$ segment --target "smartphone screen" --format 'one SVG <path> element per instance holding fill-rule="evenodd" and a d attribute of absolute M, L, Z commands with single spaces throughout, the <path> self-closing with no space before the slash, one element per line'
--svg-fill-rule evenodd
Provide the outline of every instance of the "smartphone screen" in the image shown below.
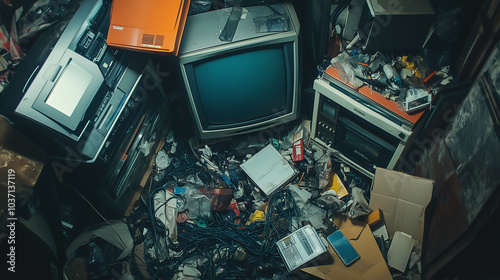
<path fill-rule="evenodd" d="M 336 230 L 336 231 L 329 235 L 327 239 L 337 254 L 344 264 L 345 266 L 349 266 L 359 259 L 361 257 L 349 241 L 340 230 Z"/>

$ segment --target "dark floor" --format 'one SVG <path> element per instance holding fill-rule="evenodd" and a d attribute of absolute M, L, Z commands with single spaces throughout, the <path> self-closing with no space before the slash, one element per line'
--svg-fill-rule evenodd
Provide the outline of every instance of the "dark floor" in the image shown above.
<path fill-rule="evenodd" d="M 470 245 L 451 261 L 429 280 L 491 280 L 500 279 L 500 206 L 495 211 L 488 222 L 486 227 L 482 228 L 475 237 Z M 0 273 L 0 279 L 50 279 L 50 270 L 48 266 L 46 252 L 32 236 L 20 228 L 15 232 L 17 233 L 16 262 L 16 273 L 8 273 L 4 265 Z M 2 254 L 1 260 L 6 264 L 5 259 L 8 246 L 4 241 L 0 247 Z M 295 275 L 293 279 L 314 279 L 314 277 L 300 273 Z"/>
<path fill-rule="evenodd" d="M 500 279 L 500 207 L 498 207 L 486 224 L 473 239 L 472 243 L 456 257 L 442 268 L 442 269 L 429 280 L 487 280 Z"/>

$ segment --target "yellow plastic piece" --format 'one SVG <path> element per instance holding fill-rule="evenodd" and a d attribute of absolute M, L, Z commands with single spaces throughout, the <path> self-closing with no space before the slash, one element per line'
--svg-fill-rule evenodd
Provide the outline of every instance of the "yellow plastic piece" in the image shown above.
<path fill-rule="evenodd" d="M 249 218 L 249 222 L 246 224 L 250 224 L 252 223 L 261 221 L 265 221 L 266 217 L 265 212 L 260 210 L 256 210 Z"/>
<path fill-rule="evenodd" d="M 332 184 L 329 189 L 330 190 L 334 190 L 340 198 L 342 198 L 348 195 L 349 193 L 340 178 L 337 174 L 334 174 L 333 181 L 332 179 Z"/>

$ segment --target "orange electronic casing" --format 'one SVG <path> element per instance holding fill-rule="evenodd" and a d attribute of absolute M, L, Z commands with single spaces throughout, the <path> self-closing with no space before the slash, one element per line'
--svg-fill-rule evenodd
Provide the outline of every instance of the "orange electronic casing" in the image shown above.
<path fill-rule="evenodd" d="M 419 120 L 422 115 L 423 115 L 424 111 L 421 111 L 414 114 L 409 114 L 404 111 L 404 109 L 400 109 L 397 103 L 391 100 L 386 98 L 381 94 L 375 91 L 370 90 L 370 87 L 363 86 L 359 88 L 358 87 L 357 91 L 372 100 L 385 107 L 394 113 L 409 121 L 414 124 Z M 324 73 L 332 77 L 338 81 L 343 83 L 341 80 L 337 69 L 332 66 L 328 66 Z M 348 87 L 355 88 L 351 84 L 347 83 Z"/>
<path fill-rule="evenodd" d="M 123 48 L 137 50 L 169 53 L 175 55 L 177 55 L 185 23 L 189 9 L 190 0 L 113 0 L 111 9 L 110 20 L 110 25 L 107 40 L 107 45 Z"/>

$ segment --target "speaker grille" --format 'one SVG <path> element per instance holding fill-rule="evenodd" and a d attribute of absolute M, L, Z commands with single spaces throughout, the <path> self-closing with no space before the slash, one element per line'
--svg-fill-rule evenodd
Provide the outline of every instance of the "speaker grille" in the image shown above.
<path fill-rule="evenodd" d="M 156 37 L 155 44 L 153 45 L 157 46 L 161 46 L 163 45 L 164 37 L 163 35 L 157 35 Z"/>
<path fill-rule="evenodd" d="M 154 39 L 155 36 L 151 34 L 143 34 L 142 40 L 142 44 L 149 45 L 153 45 Z"/>

